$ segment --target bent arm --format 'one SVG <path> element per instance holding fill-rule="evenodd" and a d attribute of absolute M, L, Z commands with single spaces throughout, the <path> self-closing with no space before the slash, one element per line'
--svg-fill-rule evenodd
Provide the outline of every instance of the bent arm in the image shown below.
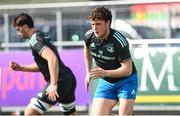
<path fill-rule="evenodd" d="M 84 45 L 84 57 L 86 69 L 86 73 L 87 75 L 90 71 L 92 67 L 92 59 L 93 59 L 91 54 L 90 53 L 89 49 L 85 46 L 87 45 Z"/>
<path fill-rule="evenodd" d="M 59 68 L 59 64 L 58 59 L 54 52 L 48 47 L 46 47 L 42 52 L 41 56 L 45 59 L 47 60 L 48 64 L 49 71 L 50 75 L 50 86 L 48 92 L 45 94 L 48 94 L 48 96 L 52 101 L 56 101 L 58 99 L 56 98 L 60 96 L 59 95 L 57 91 L 58 87 L 58 80 Z"/>
<path fill-rule="evenodd" d="M 116 78 L 123 77 L 131 75 L 133 69 L 132 68 L 132 60 L 131 59 L 127 61 L 126 61 L 122 63 L 121 62 L 121 67 L 117 68 L 119 69 L 111 70 L 106 70 L 106 76 Z"/>
<path fill-rule="evenodd" d="M 92 59 L 93 59 L 91 54 L 90 53 L 89 49 L 85 46 L 87 45 L 84 45 L 84 57 L 86 69 L 86 74 L 85 83 L 85 87 L 88 92 L 89 88 L 89 85 L 91 77 L 90 78 L 90 73 L 92 66 Z"/>
<path fill-rule="evenodd" d="M 57 85 L 58 76 L 59 70 L 59 65 L 58 60 L 54 52 L 48 47 L 46 47 L 42 52 L 42 57 L 47 60 L 48 64 L 48 66 L 50 74 L 50 84 L 55 85 Z"/>
<path fill-rule="evenodd" d="M 33 72 L 39 72 L 39 71 L 38 67 L 36 63 L 28 65 L 23 65 L 22 67 L 22 71 Z"/>
<path fill-rule="evenodd" d="M 126 61 L 122 63 L 121 62 L 121 67 L 117 68 L 118 69 L 109 70 L 105 70 L 99 67 L 96 68 L 91 70 L 90 72 L 90 76 L 95 79 L 95 78 L 104 77 L 117 78 L 121 78 L 131 75 L 133 69 L 132 68 L 132 60 L 127 60 L 129 61 Z"/>
<path fill-rule="evenodd" d="M 39 71 L 38 67 L 36 63 L 27 65 L 21 65 L 13 61 L 11 61 L 9 65 L 10 70 L 18 71 L 31 72 L 39 72 Z"/>

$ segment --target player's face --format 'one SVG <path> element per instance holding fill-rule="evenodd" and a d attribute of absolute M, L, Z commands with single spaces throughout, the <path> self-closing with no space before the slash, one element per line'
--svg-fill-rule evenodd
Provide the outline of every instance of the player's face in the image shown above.
<path fill-rule="evenodd" d="M 90 23 L 91 21 L 91 25 L 93 30 L 96 37 L 100 39 L 105 37 L 106 36 L 108 31 L 110 27 L 109 26 L 109 20 L 108 22 L 101 20 L 91 20 Z"/>
<path fill-rule="evenodd" d="M 21 36 L 19 37 L 25 39 L 28 38 L 27 31 L 27 25 L 22 25 L 24 26 L 16 26 L 15 28 L 18 36 Z"/>

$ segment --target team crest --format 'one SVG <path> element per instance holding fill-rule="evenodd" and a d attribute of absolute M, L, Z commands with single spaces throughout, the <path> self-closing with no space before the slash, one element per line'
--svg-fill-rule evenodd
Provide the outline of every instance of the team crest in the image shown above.
<path fill-rule="evenodd" d="M 113 44 L 108 44 L 107 46 L 106 44 L 107 52 L 108 50 L 111 54 L 112 53 L 114 52 L 114 48 Z"/>
<path fill-rule="evenodd" d="M 96 47 L 95 46 L 94 42 L 90 44 L 90 47 L 92 48 Z"/>

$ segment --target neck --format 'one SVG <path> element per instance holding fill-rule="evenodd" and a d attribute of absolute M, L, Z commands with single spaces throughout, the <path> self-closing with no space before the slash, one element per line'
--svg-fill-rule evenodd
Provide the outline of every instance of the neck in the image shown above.
<path fill-rule="evenodd" d="M 33 34 L 33 33 L 37 31 L 37 29 L 33 28 L 32 27 L 29 31 L 28 35 L 29 35 L 30 38 Z"/>
<path fill-rule="evenodd" d="M 110 28 L 108 28 L 104 34 L 100 39 L 103 40 L 107 39 L 108 36 L 110 32 Z"/>

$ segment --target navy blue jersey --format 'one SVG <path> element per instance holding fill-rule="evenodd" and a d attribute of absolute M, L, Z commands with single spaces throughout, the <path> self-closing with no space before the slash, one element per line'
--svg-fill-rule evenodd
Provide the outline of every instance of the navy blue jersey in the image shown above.
<path fill-rule="evenodd" d="M 32 35 L 32 36 L 30 40 L 30 48 L 32 49 L 32 53 L 34 57 L 34 59 L 36 63 L 37 64 L 40 71 L 43 75 L 46 81 L 49 82 L 50 80 L 50 75 L 48 65 L 47 59 L 46 61 L 41 55 L 43 50 L 47 47 L 49 47 L 55 54 L 58 59 L 59 65 L 59 75 L 58 80 L 64 80 L 73 76 L 66 76 L 67 75 L 72 75 L 72 71 L 66 66 L 65 65 L 60 58 L 60 57 L 56 48 L 50 41 L 50 39 L 48 35 L 44 33 L 38 31 L 36 32 Z"/>
<path fill-rule="evenodd" d="M 110 70 L 120 68 L 118 67 L 122 67 L 121 66 L 120 62 L 124 62 L 131 59 L 131 57 L 129 49 L 129 44 L 125 37 L 119 32 L 115 30 L 111 29 L 110 28 L 110 33 L 107 38 L 108 39 L 105 39 L 101 42 L 94 34 L 93 30 L 91 30 L 87 31 L 84 37 L 84 40 L 86 45 L 90 51 L 91 55 L 92 55 L 97 65 L 98 66 L 106 70 Z M 124 78 L 115 78 L 104 77 L 104 79 L 110 82 L 116 82 Z M 136 71 L 134 64 L 133 62 L 133 73 L 132 73 L 133 75 Z M 123 77 L 125 78 L 127 77 Z"/>

